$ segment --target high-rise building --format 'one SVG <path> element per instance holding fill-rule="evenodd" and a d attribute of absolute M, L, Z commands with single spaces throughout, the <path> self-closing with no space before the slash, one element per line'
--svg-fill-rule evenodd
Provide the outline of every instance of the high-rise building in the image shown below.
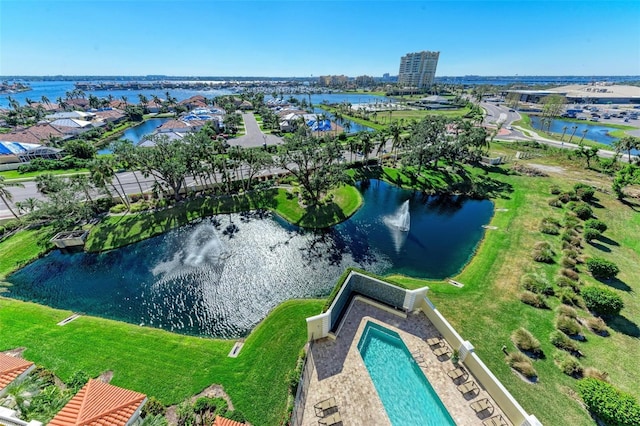
<path fill-rule="evenodd" d="M 431 86 L 433 83 L 440 52 L 423 51 L 415 53 L 409 53 L 402 57 L 399 70 L 398 83 L 401 85 L 420 88 Z"/>

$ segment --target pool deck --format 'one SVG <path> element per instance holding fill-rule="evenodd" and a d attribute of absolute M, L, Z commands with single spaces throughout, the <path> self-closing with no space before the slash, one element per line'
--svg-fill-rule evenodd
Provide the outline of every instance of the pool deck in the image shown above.
<path fill-rule="evenodd" d="M 357 346 L 367 321 L 371 321 L 382 325 L 399 333 L 410 352 L 422 355 L 421 369 L 453 418 L 457 425 L 481 425 L 484 419 L 500 415 L 507 420 L 497 405 L 472 375 L 466 379 L 476 381 L 480 390 L 463 396 L 456 386 L 466 381 L 461 379 L 455 383 L 447 374 L 454 366 L 447 356 L 438 359 L 424 339 L 441 337 L 437 330 L 422 312 L 407 314 L 406 318 L 378 308 L 355 298 L 344 317 L 336 339 L 324 338 L 317 341 L 310 347 L 315 367 L 309 383 L 302 422 L 303 426 L 317 426 L 320 418 L 316 416 L 314 405 L 331 397 L 335 398 L 337 409 L 341 415 L 343 425 L 368 425 L 385 426 L 391 424 L 358 350 Z M 494 408 L 477 414 L 469 405 L 473 402 L 488 398 Z"/>

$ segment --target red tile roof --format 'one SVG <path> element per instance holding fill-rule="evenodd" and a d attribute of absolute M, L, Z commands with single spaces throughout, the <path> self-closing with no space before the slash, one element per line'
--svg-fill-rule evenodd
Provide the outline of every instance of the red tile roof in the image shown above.
<path fill-rule="evenodd" d="M 4 134 L 0 134 L 0 141 L 30 143 L 41 144 L 41 143 L 45 144 L 49 142 L 49 137 L 53 136 L 61 138 L 65 135 L 59 130 L 47 123 L 48 124 L 39 124 L 23 129 Z"/>
<path fill-rule="evenodd" d="M 136 411 L 146 401 L 146 395 L 117 387 L 97 380 L 91 379 L 51 421 L 47 426 L 124 426 L 131 418 Z"/>
<path fill-rule="evenodd" d="M 245 426 L 245 424 L 244 423 L 240 423 L 236 421 L 221 417 L 220 416 L 216 416 L 216 418 L 215 418 L 212 426 Z"/>
<path fill-rule="evenodd" d="M 0 390 L 5 388 L 19 376 L 29 369 L 34 363 L 20 358 L 19 358 L 0 353 Z"/>

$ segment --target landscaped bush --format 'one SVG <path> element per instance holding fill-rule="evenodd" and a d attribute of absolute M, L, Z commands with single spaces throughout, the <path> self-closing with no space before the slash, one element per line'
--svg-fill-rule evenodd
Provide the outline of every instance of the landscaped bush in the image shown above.
<path fill-rule="evenodd" d="M 573 259 L 577 261 L 578 255 L 579 257 L 579 252 L 576 250 L 572 248 L 573 249 L 567 249 L 563 250 L 563 255 L 566 257 Z"/>
<path fill-rule="evenodd" d="M 575 193 L 577 197 L 583 201 L 587 201 L 587 202 L 592 200 L 595 193 L 595 189 L 587 184 L 581 183 L 577 183 L 573 188 Z"/>
<path fill-rule="evenodd" d="M 585 228 L 583 233 L 583 237 L 585 241 L 590 242 L 594 240 L 596 240 L 602 235 L 601 232 L 596 229 L 592 228 Z"/>
<path fill-rule="evenodd" d="M 547 295 L 553 295 L 554 293 L 553 287 L 544 275 L 538 274 L 525 274 L 521 279 L 521 284 L 524 289 L 534 293 L 542 294 Z"/>
<path fill-rule="evenodd" d="M 567 229 L 574 229 L 579 223 L 578 219 L 572 214 L 566 214 L 563 220 L 563 226 Z"/>
<path fill-rule="evenodd" d="M 574 357 L 569 355 L 565 355 L 561 357 L 558 363 L 559 368 L 563 371 L 563 373 L 575 378 L 581 378 L 583 373 L 583 368 L 579 361 Z"/>
<path fill-rule="evenodd" d="M 617 315 L 624 306 L 624 304 L 621 297 L 613 291 L 607 288 L 591 286 L 592 287 L 587 287 L 582 290 L 582 294 L 586 307 L 591 311 L 603 316 Z"/>
<path fill-rule="evenodd" d="M 557 195 L 561 193 L 562 192 L 559 186 L 554 184 L 550 186 L 550 193 L 554 195 Z"/>
<path fill-rule="evenodd" d="M 511 337 L 513 342 L 521 351 L 528 353 L 536 357 L 544 356 L 539 341 L 527 330 L 521 327 L 512 333 Z"/>
<path fill-rule="evenodd" d="M 579 351 L 577 344 L 563 333 L 559 331 L 553 331 L 550 336 L 550 342 L 556 347 L 569 352 L 575 353 Z"/>
<path fill-rule="evenodd" d="M 577 311 L 573 308 L 569 306 L 565 305 L 560 305 L 556 308 L 556 312 L 558 315 L 562 315 L 575 319 L 577 318 Z"/>
<path fill-rule="evenodd" d="M 580 324 L 574 319 L 560 314 L 556 320 L 556 328 L 566 334 L 570 336 L 576 336 L 580 335 L 581 329 Z"/>
<path fill-rule="evenodd" d="M 574 193 L 568 192 L 563 192 L 558 195 L 558 199 L 563 203 L 565 204 L 568 203 L 573 200 L 577 200 L 577 199 Z"/>
<path fill-rule="evenodd" d="M 123 204 L 118 204 L 114 206 L 113 206 L 109 209 L 110 213 L 117 214 L 125 212 L 127 210 L 127 206 Z"/>
<path fill-rule="evenodd" d="M 561 303 L 568 305 L 575 306 L 581 306 L 582 302 L 579 295 L 575 293 L 575 291 L 571 288 L 564 287 L 556 292 L 556 296 L 560 299 Z"/>
<path fill-rule="evenodd" d="M 581 247 L 581 239 L 576 232 L 572 229 L 567 229 L 561 234 L 561 238 L 563 242 L 567 243 L 567 246 L 563 245 L 563 249 L 566 248 L 572 248 Z"/>
<path fill-rule="evenodd" d="M 571 258 L 572 257 L 563 256 L 560 263 L 563 268 L 573 269 L 575 268 L 577 263 L 575 259 Z"/>
<path fill-rule="evenodd" d="M 579 279 L 579 273 L 572 269 L 564 268 L 560 270 L 560 274 L 574 281 L 578 281 Z"/>
<path fill-rule="evenodd" d="M 606 224 L 602 221 L 597 219 L 588 219 L 588 220 L 584 222 L 584 228 L 586 229 L 588 228 L 597 230 L 601 233 L 604 233 L 608 228 Z"/>
<path fill-rule="evenodd" d="M 559 208 L 563 207 L 563 204 L 561 200 L 557 197 L 556 197 L 549 200 L 548 203 L 549 206 Z"/>
<path fill-rule="evenodd" d="M 598 317 L 591 317 L 586 320 L 586 325 L 595 333 L 602 336 L 608 336 L 609 332 L 605 322 L 602 318 Z"/>
<path fill-rule="evenodd" d="M 531 379 L 537 377 L 537 373 L 535 369 L 532 364 L 531 360 L 526 356 L 520 352 L 515 352 L 513 353 L 509 353 L 506 358 L 506 361 L 509 366 L 522 374 L 526 377 Z"/>
<path fill-rule="evenodd" d="M 608 382 L 609 379 L 608 374 L 609 373 L 603 372 L 593 367 L 588 367 L 586 368 L 585 368 L 583 373 L 583 377 L 588 378 L 593 378 L 604 382 Z"/>
<path fill-rule="evenodd" d="M 586 260 L 586 265 L 588 270 L 594 278 L 599 279 L 610 279 L 615 277 L 619 272 L 618 266 L 614 263 L 602 258 L 594 257 Z"/>
<path fill-rule="evenodd" d="M 631 395 L 617 389 L 608 383 L 592 378 L 586 378 L 578 382 L 578 392 L 589 410 L 608 425 L 623 426 L 635 426 L 640 425 L 640 405 L 636 399 Z"/>
<path fill-rule="evenodd" d="M 551 249 L 534 249 L 534 250 L 532 254 L 533 259 L 537 262 L 546 263 L 553 263 L 554 261 L 553 257 L 554 253 Z"/>
<path fill-rule="evenodd" d="M 560 222 L 555 219 L 547 217 L 542 219 L 540 226 L 540 232 L 551 235 L 559 235 L 560 231 Z"/>
<path fill-rule="evenodd" d="M 130 213 L 135 213 L 143 211 L 150 210 L 152 207 L 150 203 L 145 201 L 139 201 L 139 202 L 131 204 L 130 209 Z"/>
<path fill-rule="evenodd" d="M 529 291 L 525 291 L 520 294 L 520 300 L 524 303 L 533 306 L 537 308 L 546 309 L 548 307 L 544 298 L 541 294 L 539 294 Z"/>
<path fill-rule="evenodd" d="M 166 407 L 158 400 L 152 396 L 148 398 L 147 403 L 143 407 L 141 411 L 143 417 L 152 416 L 164 415 L 166 412 Z"/>
<path fill-rule="evenodd" d="M 575 203 L 575 205 L 570 206 L 570 210 L 575 213 L 577 217 L 583 220 L 587 220 L 593 216 L 593 212 L 590 206 L 585 203 L 581 202 L 579 203 Z"/>
<path fill-rule="evenodd" d="M 80 370 L 76 371 L 66 383 L 67 387 L 73 390 L 74 393 L 81 389 L 88 381 L 90 377 L 84 371 Z"/>

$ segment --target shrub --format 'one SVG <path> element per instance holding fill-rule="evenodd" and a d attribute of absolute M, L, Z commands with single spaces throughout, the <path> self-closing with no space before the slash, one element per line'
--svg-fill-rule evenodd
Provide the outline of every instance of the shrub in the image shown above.
<path fill-rule="evenodd" d="M 84 371 L 80 370 L 74 373 L 66 384 L 71 389 L 75 392 L 74 393 L 81 389 L 89 380 L 89 377 Z"/>
<path fill-rule="evenodd" d="M 559 315 L 563 315 L 573 319 L 577 319 L 577 311 L 573 308 L 569 306 L 565 305 L 559 305 L 556 311 Z"/>
<path fill-rule="evenodd" d="M 241 423 L 245 423 L 246 421 L 246 417 L 243 413 L 238 410 L 235 410 L 231 411 L 227 411 L 223 413 L 221 413 L 221 416 L 235 421 Z"/>
<path fill-rule="evenodd" d="M 559 194 L 558 193 L 558 198 L 561 202 L 565 204 L 568 203 L 573 200 L 577 199 L 573 193 L 569 192 L 563 192 Z"/>
<path fill-rule="evenodd" d="M 563 205 L 562 201 L 557 197 L 549 200 L 548 204 L 550 205 L 548 206 L 554 207 L 561 208 Z"/>
<path fill-rule="evenodd" d="M 564 287 L 560 289 L 555 295 L 560 299 L 561 303 L 573 306 L 581 306 L 580 296 L 575 293 L 572 289 Z"/>
<path fill-rule="evenodd" d="M 151 209 L 151 205 L 149 202 L 145 201 L 140 201 L 131 205 L 130 210 L 131 213 L 137 213 L 143 211 L 145 211 Z"/>
<path fill-rule="evenodd" d="M 537 308 L 546 309 L 548 307 L 544 298 L 542 295 L 529 291 L 525 291 L 520 294 L 520 300 L 524 303 L 533 306 Z"/>
<path fill-rule="evenodd" d="M 566 355 L 558 364 L 561 370 L 566 374 L 573 377 L 578 378 L 582 377 L 583 372 L 583 368 L 579 361 L 573 356 Z"/>
<path fill-rule="evenodd" d="M 582 183 L 577 183 L 573 188 L 575 193 L 578 198 L 582 200 L 587 202 L 592 200 L 595 193 L 595 189 L 589 185 Z"/>
<path fill-rule="evenodd" d="M 576 260 L 578 257 L 579 253 L 577 250 L 573 249 L 566 249 L 564 250 L 563 251 L 563 255 L 566 257 Z"/>
<path fill-rule="evenodd" d="M 541 348 L 540 343 L 529 331 L 521 327 L 512 333 L 511 337 L 515 345 L 522 351 L 527 352 L 537 357 L 544 356 Z"/>
<path fill-rule="evenodd" d="M 591 317 L 586 320 L 586 325 L 595 333 L 602 336 L 606 336 L 609 335 L 608 329 L 605 322 L 599 317 Z"/>
<path fill-rule="evenodd" d="M 588 378 L 593 378 L 604 382 L 608 382 L 609 379 L 608 374 L 609 373 L 603 372 L 593 367 L 588 367 L 586 368 L 585 368 L 583 373 L 583 377 Z"/>
<path fill-rule="evenodd" d="M 556 328 L 566 334 L 570 336 L 577 336 L 580 334 L 581 330 L 580 324 L 574 319 L 560 314 L 556 320 Z"/>
<path fill-rule="evenodd" d="M 583 233 L 583 237 L 585 241 L 590 242 L 597 239 L 601 236 L 601 232 L 596 229 L 592 228 L 585 228 Z"/>
<path fill-rule="evenodd" d="M 602 221 L 597 219 L 588 219 L 584 224 L 584 228 L 586 229 L 591 228 L 589 229 L 594 229 L 600 232 L 600 233 L 604 233 L 608 228 L 606 224 Z"/>
<path fill-rule="evenodd" d="M 125 212 L 127 210 L 127 206 L 123 204 L 117 204 L 109 209 L 110 213 L 117 214 Z"/>
<path fill-rule="evenodd" d="M 587 220 L 593 216 L 593 212 L 590 206 L 585 203 L 581 202 L 575 204 L 570 207 L 570 210 L 575 213 L 577 217 L 583 220 Z"/>
<path fill-rule="evenodd" d="M 613 291 L 607 288 L 591 286 L 583 289 L 582 294 L 586 306 L 589 310 L 601 315 L 607 316 L 612 315 L 617 315 L 624 306 L 624 304 L 620 296 Z"/>
<path fill-rule="evenodd" d="M 166 413 L 166 409 L 164 405 L 154 397 L 152 396 L 148 398 L 147 403 L 143 407 L 141 412 L 143 417 L 152 416 L 164 415 Z"/>
<path fill-rule="evenodd" d="M 554 254 L 552 250 L 550 249 L 544 249 L 542 250 L 534 250 L 532 254 L 532 258 L 537 262 L 545 263 L 549 263 L 550 264 L 554 262 L 553 256 Z"/>
<path fill-rule="evenodd" d="M 569 215 L 565 215 L 564 220 L 564 227 L 567 229 L 574 229 L 579 223 L 578 219 L 575 216 L 571 214 Z"/>
<path fill-rule="evenodd" d="M 588 271 L 592 274 L 594 278 L 599 279 L 610 279 L 615 277 L 619 272 L 618 266 L 614 263 L 602 258 L 595 257 L 587 259 L 586 263 Z"/>
<path fill-rule="evenodd" d="M 578 382 L 578 392 L 589 410 L 607 424 L 619 426 L 631 426 L 640 424 L 640 405 L 636 399 L 631 395 L 617 389 L 608 383 L 592 378 L 586 378 Z"/>
<path fill-rule="evenodd" d="M 534 293 L 542 294 L 547 295 L 553 295 L 554 293 L 553 287 L 544 275 L 538 274 L 526 274 L 521 279 L 521 284 L 524 289 Z"/>
<path fill-rule="evenodd" d="M 562 192 L 558 185 L 554 185 L 556 184 L 550 186 L 550 193 L 554 195 L 557 195 L 561 193 Z"/>
<path fill-rule="evenodd" d="M 566 268 L 564 268 L 560 270 L 560 274 L 563 276 L 568 278 L 574 281 L 578 281 L 579 279 L 579 274 L 575 270 Z"/>
<path fill-rule="evenodd" d="M 546 223 L 543 221 L 540 226 L 540 231 L 545 234 L 552 235 L 558 235 L 560 234 L 559 227 L 551 224 Z"/>
<path fill-rule="evenodd" d="M 537 375 L 535 368 L 534 368 L 530 359 L 520 352 L 515 352 L 507 355 L 506 360 L 507 364 L 512 368 L 529 378 L 535 378 Z"/>
<path fill-rule="evenodd" d="M 555 346 L 560 349 L 570 352 L 574 352 L 574 353 L 579 351 L 577 345 L 573 340 L 568 337 L 563 333 L 559 331 L 553 331 L 550 336 L 550 342 Z"/>
<path fill-rule="evenodd" d="M 563 256 L 560 263 L 563 268 L 574 269 L 577 263 L 575 259 L 571 258 L 572 257 Z"/>

